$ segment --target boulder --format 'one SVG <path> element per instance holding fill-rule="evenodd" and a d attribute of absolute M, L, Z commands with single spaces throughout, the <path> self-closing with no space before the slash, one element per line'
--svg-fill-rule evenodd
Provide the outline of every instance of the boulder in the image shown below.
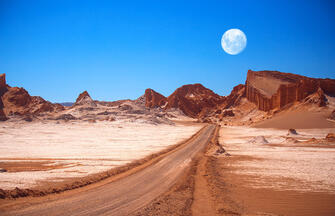
<path fill-rule="evenodd" d="M 330 141 L 335 141 L 335 134 L 333 133 L 329 133 L 326 135 L 326 139 Z"/>
<path fill-rule="evenodd" d="M 298 135 L 297 131 L 295 129 L 291 128 L 288 130 L 288 134 L 286 135 Z"/>

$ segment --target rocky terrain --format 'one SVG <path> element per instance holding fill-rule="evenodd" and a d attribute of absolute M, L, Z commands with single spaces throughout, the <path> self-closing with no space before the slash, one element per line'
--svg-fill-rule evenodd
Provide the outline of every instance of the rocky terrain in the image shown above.
<path fill-rule="evenodd" d="M 183 116 L 185 115 L 177 110 L 171 110 L 167 112 L 153 104 L 157 103 L 155 94 L 160 95 L 151 91 L 147 90 L 144 95 L 136 100 L 125 100 L 109 102 L 101 101 L 95 101 L 92 99 L 87 91 L 82 92 L 71 106 L 66 106 L 49 102 L 38 96 L 31 96 L 24 88 L 12 87 L 6 85 L 5 74 L 1 74 L 1 82 L 0 119 L 3 121 L 27 121 L 25 122 L 54 120 L 57 121 L 86 121 L 90 122 L 124 120 L 131 122 L 135 121 L 156 124 L 162 123 L 173 124 L 173 122 L 168 118 L 175 118 L 178 116 Z"/>
<path fill-rule="evenodd" d="M 9 117 L 17 115 L 25 116 L 29 120 L 29 115 L 37 115 L 41 113 L 48 112 L 58 112 L 64 110 L 63 106 L 59 104 L 55 104 L 47 101 L 40 97 L 36 96 L 30 96 L 28 92 L 23 88 L 15 87 L 11 87 L 6 84 L 5 73 L 0 76 L 0 97 L 1 95 L 0 104 L 0 112 L 2 120 L 7 120 Z"/>
<path fill-rule="evenodd" d="M 259 71 L 257 72 L 249 70 L 247 75 L 246 88 L 246 96 L 248 100 L 256 104 L 259 109 L 265 111 L 284 108 L 286 105 L 303 100 L 311 94 L 317 93 L 319 106 L 325 106 L 327 102 L 325 95 L 335 96 L 335 80 L 329 79 L 316 79 L 288 73 L 283 73 L 275 71 Z"/>
<path fill-rule="evenodd" d="M 281 116 L 285 116 L 289 113 L 296 112 L 305 112 L 306 117 L 318 113 L 323 113 L 320 117 L 324 123 L 324 127 L 328 127 L 329 123 L 325 123 L 327 118 L 331 118 L 331 113 L 335 107 L 334 99 L 335 93 L 335 79 L 316 79 L 288 73 L 284 73 L 276 71 L 254 71 L 248 70 L 247 79 L 244 86 L 241 84 L 233 88 L 231 94 L 224 98 L 224 102 L 218 106 L 220 109 L 213 109 L 201 116 L 202 121 L 217 122 L 222 122 L 229 125 L 233 124 L 238 125 L 252 125 L 274 118 Z"/>
<path fill-rule="evenodd" d="M 31 96 L 24 88 L 12 87 L 6 84 L 5 74 L 0 75 L 0 120 L 23 120 L 28 121 L 39 120 L 106 121 L 122 120 L 151 122 L 155 124 L 162 123 L 171 124 L 171 117 L 182 116 L 193 118 L 201 122 L 220 122 L 225 125 L 254 125 L 264 121 L 282 116 L 282 118 L 292 112 L 306 112 L 311 114 L 322 113 L 321 117 L 325 127 L 334 119 L 335 101 L 335 80 L 310 78 L 303 76 L 275 71 L 255 71 L 249 70 L 245 84 L 236 85 L 228 96 L 221 96 L 200 84 L 193 84 L 185 85 L 177 89 L 170 95 L 166 97 L 152 89 L 146 89 L 143 95 L 135 100 L 103 101 L 97 101 L 92 99 L 87 91 L 82 92 L 73 104 L 65 102 L 67 106 L 47 101 L 37 96 Z"/>

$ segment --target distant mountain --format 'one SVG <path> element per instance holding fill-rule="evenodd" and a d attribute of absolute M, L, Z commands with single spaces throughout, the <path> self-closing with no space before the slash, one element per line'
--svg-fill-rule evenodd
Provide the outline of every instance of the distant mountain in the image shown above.
<path fill-rule="evenodd" d="M 202 122 L 221 122 L 250 124 L 270 118 L 277 113 L 281 112 L 289 107 L 297 108 L 306 107 L 328 115 L 334 110 L 335 104 L 335 79 L 323 79 L 311 78 L 294 74 L 278 72 L 279 71 L 255 71 L 249 70 L 245 84 L 240 84 L 234 87 L 229 96 L 221 96 L 200 84 L 192 84 L 184 85 L 175 90 L 172 94 L 167 97 L 151 89 L 146 89 L 144 94 L 136 100 L 102 101 L 97 101 L 92 99 L 87 91 L 82 92 L 77 98 L 75 103 L 69 102 L 58 104 L 52 103 L 37 96 L 30 96 L 28 92 L 23 88 L 11 87 L 6 83 L 5 74 L 0 74 L 0 120 L 5 121 L 12 115 L 37 115 L 47 113 L 58 115 L 62 111 L 66 112 L 76 110 L 99 110 L 101 106 L 105 109 L 116 109 L 112 111 L 100 112 L 103 113 L 117 113 L 121 112 L 127 116 L 145 115 L 151 112 L 152 115 L 163 116 L 170 111 L 178 110 L 182 112 L 187 116 L 197 119 Z"/>
<path fill-rule="evenodd" d="M 58 103 L 66 107 L 69 107 L 73 105 L 75 103 L 71 102 L 65 102 L 61 103 Z"/>
<path fill-rule="evenodd" d="M 166 98 L 160 94 L 150 89 L 146 90 L 145 97 L 145 103 L 147 108 L 159 107 L 165 110 L 173 109 L 173 108 L 181 110 L 187 116 L 198 119 L 204 122 L 232 121 L 239 122 L 244 122 L 244 124 L 250 124 L 270 118 L 276 113 L 280 112 L 291 106 L 295 107 L 304 106 L 305 110 L 312 109 L 316 112 L 322 111 L 326 115 L 334 109 L 332 103 L 328 102 L 328 97 L 335 101 L 335 79 L 325 79 L 311 78 L 299 75 L 274 71 L 255 71 L 249 70 L 245 84 L 240 84 L 234 87 L 229 96 L 221 96 L 206 88 L 200 84 L 185 85 L 175 90 L 171 95 Z M 321 110 L 317 108 L 325 107 L 326 109 Z"/>

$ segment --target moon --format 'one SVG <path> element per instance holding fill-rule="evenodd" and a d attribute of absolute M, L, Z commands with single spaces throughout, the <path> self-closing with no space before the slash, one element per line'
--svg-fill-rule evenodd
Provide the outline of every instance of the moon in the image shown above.
<path fill-rule="evenodd" d="M 223 35 L 221 41 L 221 45 L 224 51 L 229 54 L 232 55 L 236 55 L 242 52 L 245 48 L 247 44 L 247 40 L 246 36 L 243 31 L 242 31 L 238 29 L 229 29 L 231 30 L 227 30 Z"/>

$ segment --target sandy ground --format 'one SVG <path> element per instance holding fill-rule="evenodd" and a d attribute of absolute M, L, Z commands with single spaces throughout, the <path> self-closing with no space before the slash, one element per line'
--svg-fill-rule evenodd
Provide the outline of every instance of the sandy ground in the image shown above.
<path fill-rule="evenodd" d="M 222 129 L 220 135 L 220 141 L 228 152 L 235 156 L 243 156 L 244 160 L 234 163 L 233 167 L 238 168 L 235 172 L 246 175 L 261 177 L 258 181 L 250 184 L 255 187 L 269 187 L 280 188 L 281 190 L 290 189 L 305 191 L 318 191 L 335 193 L 335 149 L 331 147 L 325 148 L 323 145 L 319 147 L 302 147 L 294 145 L 285 145 L 281 146 L 275 144 L 287 144 L 286 141 L 287 130 L 264 129 L 246 128 L 233 127 Z M 299 140 L 307 140 L 311 138 L 324 138 L 330 132 L 335 132 L 335 129 L 301 129 L 296 131 L 300 134 L 289 136 Z M 263 136 L 269 143 L 263 143 L 265 142 L 254 138 L 259 136 Z M 277 181 L 269 183 L 267 178 L 275 178 Z M 291 179 L 292 181 L 289 185 L 285 179 Z"/>
<path fill-rule="evenodd" d="M 261 128 L 270 128 L 287 129 L 291 128 L 302 129 L 325 128 L 335 128 L 335 122 L 331 121 L 327 119 L 331 111 L 318 111 L 320 112 L 314 111 L 287 111 L 289 112 L 284 112 L 274 116 L 273 118 L 265 120 L 255 124 L 254 127 Z"/>
<path fill-rule="evenodd" d="M 47 197 L 28 197 L 16 200 L 4 200 L 0 212 L 2 211 L 3 215 L 101 215 L 128 215 L 136 212 L 172 187 L 177 194 L 171 194 L 171 200 L 164 195 L 164 200 L 174 205 L 179 209 L 181 214 L 174 214 L 175 208 L 172 209 L 172 214 L 167 215 L 188 215 L 189 209 L 192 199 L 192 189 L 189 189 L 189 184 L 175 185 L 182 178 L 192 185 L 192 179 L 189 179 L 187 174 L 189 165 L 193 163 L 193 158 L 206 147 L 207 143 L 212 139 L 215 126 L 208 125 L 173 150 L 150 161 L 143 168 L 131 173 L 118 179 L 109 178 L 88 186 L 69 191 L 59 194 L 54 194 Z M 152 214 L 151 209 L 143 210 L 150 215 L 163 215 L 161 214 Z M 171 205 L 165 205 L 167 212 L 171 209 Z M 157 210 L 161 209 L 159 203 L 155 203 L 159 206 Z M 143 216 L 148 214 L 139 214 Z M 176 200 L 179 196 L 180 200 Z"/>
<path fill-rule="evenodd" d="M 335 142 L 326 145 L 317 142 L 310 146 L 290 143 L 286 137 L 293 138 L 302 142 L 314 138 L 320 139 L 325 137 L 328 132 L 335 132 L 335 128 L 321 129 L 297 129 L 298 135 L 287 135 L 287 130 L 238 127 L 227 127 L 220 130 L 220 142 L 231 156 L 227 157 L 211 158 L 208 169 L 212 179 L 209 181 L 214 195 L 222 201 L 216 209 L 224 215 L 330 215 L 335 215 L 335 184 Z"/>
<path fill-rule="evenodd" d="M 63 123 L 49 122 L 45 123 L 41 122 L 21 123 L 10 122 L 1 124 L 0 131 L 0 168 L 5 168 L 7 172 L 0 172 L 0 188 L 5 189 L 11 189 L 16 187 L 25 188 L 33 187 L 45 181 L 61 181 L 65 178 L 80 177 L 110 169 L 127 163 L 134 160 L 142 158 L 188 138 L 202 127 L 201 126 L 169 125 L 163 124 L 157 125 L 116 121 L 117 122 L 99 122 L 95 123 L 79 122 L 71 122 Z"/>

